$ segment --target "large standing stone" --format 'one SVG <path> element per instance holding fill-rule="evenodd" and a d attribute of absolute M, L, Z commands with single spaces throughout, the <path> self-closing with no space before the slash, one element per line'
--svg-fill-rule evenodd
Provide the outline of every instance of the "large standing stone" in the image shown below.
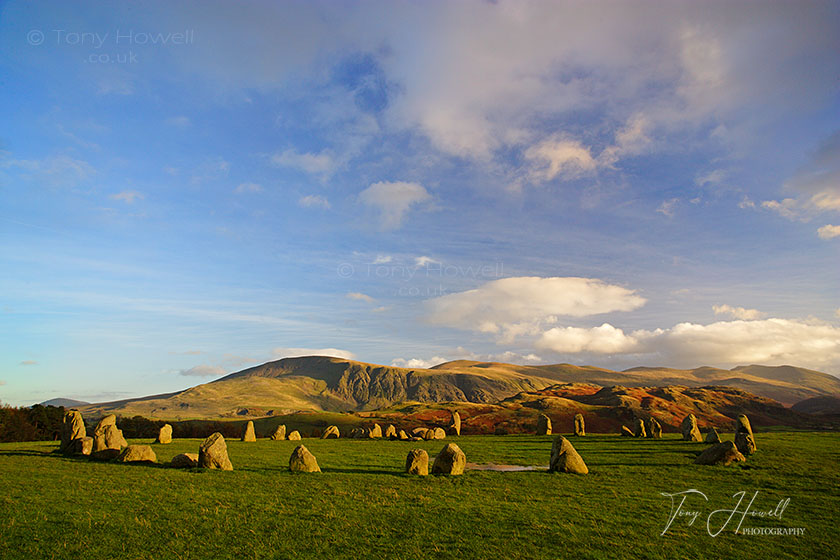
<path fill-rule="evenodd" d="M 384 437 L 392 439 L 396 439 L 397 437 L 397 433 L 396 428 L 393 424 L 389 424 L 386 429 L 384 435 Z"/>
<path fill-rule="evenodd" d="M 117 428 L 115 415 L 108 415 L 101 419 L 95 428 L 93 438 L 92 454 L 100 454 L 99 458 L 115 458 L 119 453 L 122 448 L 127 446 L 127 443 L 123 436 L 122 431 Z M 113 451 L 116 450 L 117 454 L 111 453 L 100 453 L 107 451 Z"/>
<path fill-rule="evenodd" d="M 717 431 L 713 426 L 707 432 L 705 439 L 705 443 L 721 443 L 721 439 Z"/>
<path fill-rule="evenodd" d="M 732 441 L 725 441 L 711 446 L 701 453 L 695 460 L 695 464 L 704 465 L 711 465 L 720 464 L 727 466 L 733 462 L 745 461 L 744 455 L 740 453 L 735 445 Z"/>
<path fill-rule="evenodd" d="M 74 447 L 74 441 L 82 439 L 86 437 L 86 431 L 83 419 L 81 413 L 77 410 L 70 410 L 64 413 L 61 432 L 60 452 L 73 453 L 71 447 Z"/>
<path fill-rule="evenodd" d="M 623 425 L 621 427 L 620 433 L 622 437 L 634 437 L 634 435 L 633 431 L 628 428 L 627 426 Z"/>
<path fill-rule="evenodd" d="M 429 457 L 427 452 L 422 449 L 413 449 L 408 454 L 406 459 L 405 472 L 409 474 L 421 475 L 422 476 L 428 475 Z"/>
<path fill-rule="evenodd" d="M 370 430 L 368 434 L 369 439 L 370 438 L 381 438 L 382 436 L 382 430 L 380 425 L 378 424 L 374 424 L 372 428 Z"/>
<path fill-rule="evenodd" d="M 462 475 L 466 464 L 466 459 L 465 455 L 458 445 L 449 442 L 441 451 L 435 459 L 432 468 L 432 474 L 439 474 Z"/>
<path fill-rule="evenodd" d="M 160 428 L 158 436 L 156 442 L 162 444 L 167 444 L 171 443 L 172 439 L 172 427 L 170 424 L 166 424 Z"/>
<path fill-rule="evenodd" d="M 574 432 L 575 436 L 585 436 L 585 424 L 583 414 L 577 413 L 574 418 Z"/>
<path fill-rule="evenodd" d="M 203 468 L 227 470 L 234 470 L 228 456 L 226 444 L 224 438 L 221 433 L 215 432 L 203 441 L 199 448 L 198 461 L 198 466 Z"/>
<path fill-rule="evenodd" d="M 249 420 L 246 425 L 241 437 L 241 441 L 246 442 L 255 442 L 256 438 L 254 426 L 253 421 Z"/>
<path fill-rule="evenodd" d="M 199 455 L 192 453 L 184 453 L 174 456 L 169 465 L 174 468 L 190 468 L 197 467 L 198 463 Z"/>
<path fill-rule="evenodd" d="M 279 425 L 275 430 L 270 437 L 271 440 L 286 440 L 286 429 L 285 425 Z"/>
<path fill-rule="evenodd" d="M 742 414 L 737 417 L 734 442 L 738 450 L 745 455 L 749 455 L 755 452 L 757 448 L 754 437 L 748 417 Z"/>
<path fill-rule="evenodd" d="M 553 443 L 550 458 L 549 472 L 560 472 L 578 474 L 588 474 L 588 468 L 582 458 L 569 441 L 564 436 L 558 436 Z"/>
<path fill-rule="evenodd" d="M 643 419 L 637 417 L 635 424 L 634 436 L 638 438 L 643 438 L 647 437 L 645 426 Z"/>
<path fill-rule="evenodd" d="M 327 427 L 321 437 L 321 439 L 336 439 L 340 437 L 340 432 L 337 426 L 332 425 Z"/>
<path fill-rule="evenodd" d="M 300 431 L 295 430 L 295 431 L 290 432 L 287 439 L 291 441 L 297 441 L 301 440 L 301 436 L 299 432 Z"/>
<path fill-rule="evenodd" d="M 703 441 L 702 435 L 698 427 L 696 418 L 694 414 L 689 414 L 683 421 L 681 425 L 681 430 L 684 441 L 701 442 Z"/>
<path fill-rule="evenodd" d="M 321 472 L 314 455 L 303 445 L 300 445 L 295 448 L 290 457 L 289 463 L 289 467 L 292 472 Z"/>
<path fill-rule="evenodd" d="M 88 436 L 76 439 L 72 441 L 69 450 L 69 452 L 74 454 L 89 455 L 92 453 L 93 445 L 93 438 Z"/>
<path fill-rule="evenodd" d="M 662 426 L 655 418 L 651 417 L 648 421 L 648 437 L 658 439 L 660 439 L 662 435 Z"/>
<path fill-rule="evenodd" d="M 121 453 L 117 456 L 116 461 L 125 463 L 130 462 L 150 462 L 155 463 L 157 460 L 156 455 L 149 445 L 129 445 L 123 449 Z"/>
<path fill-rule="evenodd" d="M 537 423 L 536 434 L 539 435 L 551 435 L 552 431 L 552 424 L 550 419 L 546 414 L 541 414 L 538 419 Z"/>
<path fill-rule="evenodd" d="M 450 428 L 451 434 L 456 436 L 460 436 L 461 430 L 461 420 L 460 415 L 458 411 L 454 411 L 452 414 L 452 422 Z"/>

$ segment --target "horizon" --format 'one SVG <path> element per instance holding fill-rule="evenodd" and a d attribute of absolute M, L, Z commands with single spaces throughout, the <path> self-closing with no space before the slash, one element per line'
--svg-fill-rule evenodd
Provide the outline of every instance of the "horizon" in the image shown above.
<path fill-rule="evenodd" d="M 623 371 L 634 367 L 733 368 L 747 364 L 800 367 L 840 376 L 840 4 L 831 1 L 742 3 L 556 2 L 301 3 L 151 2 L 147 5 L 8 1 L 0 10 L 0 258 L 0 403 L 23 406 L 58 398 L 103 402 L 178 391 L 280 358 L 323 353 L 395 367 L 422 368 L 460 359 L 529 365 L 578 364 Z"/>

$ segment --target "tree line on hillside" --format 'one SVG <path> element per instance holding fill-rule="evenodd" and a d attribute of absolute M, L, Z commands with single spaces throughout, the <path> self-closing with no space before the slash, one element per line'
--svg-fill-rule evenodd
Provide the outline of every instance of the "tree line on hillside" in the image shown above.
<path fill-rule="evenodd" d="M 14 407 L 3 404 L 0 408 L 0 442 L 10 442 L 55 440 L 59 439 L 65 411 L 63 407 L 36 405 L 29 407 Z"/>

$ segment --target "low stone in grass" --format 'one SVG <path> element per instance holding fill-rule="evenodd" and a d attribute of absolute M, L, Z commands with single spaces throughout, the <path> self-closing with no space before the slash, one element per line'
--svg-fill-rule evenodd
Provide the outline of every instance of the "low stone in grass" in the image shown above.
<path fill-rule="evenodd" d="M 755 452 L 757 448 L 754 437 L 748 417 L 742 414 L 737 417 L 734 442 L 738 450 L 745 455 L 749 455 Z"/>
<path fill-rule="evenodd" d="M 199 446 L 198 463 L 199 467 L 211 469 L 230 470 L 234 470 L 228 456 L 225 440 L 221 433 L 215 432 L 203 441 Z"/>
<path fill-rule="evenodd" d="M 537 435 L 551 435 L 552 431 L 552 424 L 550 419 L 546 414 L 541 414 L 538 418 L 536 432 Z"/>
<path fill-rule="evenodd" d="M 701 442 L 703 441 L 702 435 L 698 427 L 696 418 L 694 414 L 689 414 L 683 421 L 681 425 L 681 430 L 684 441 Z"/>
<path fill-rule="evenodd" d="M 424 476 L 429 474 L 429 457 L 427 452 L 422 449 L 413 449 L 408 454 L 406 459 L 405 470 L 406 473 Z"/>
<path fill-rule="evenodd" d="M 707 432 L 705 439 L 705 443 L 720 443 L 721 439 L 717 431 L 713 426 Z"/>
<path fill-rule="evenodd" d="M 722 465 L 727 466 L 734 462 L 745 461 L 744 455 L 740 453 L 735 445 L 733 441 L 725 441 L 711 446 L 701 453 L 695 460 L 695 464 L 702 465 Z"/>
<path fill-rule="evenodd" d="M 305 446 L 300 445 L 295 448 L 290 457 L 289 463 L 289 467 L 292 472 L 321 472 L 315 457 Z"/>
<path fill-rule="evenodd" d="M 411 436 L 423 438 L 427 432 L 428 428 L 422 427 L 417 427 L 419 428 L 415 428 L 410 432 Z"/>
<path fill-rule="evenodd" d="M 408 434 L 405 431 L 401 429 L 402 430 L 399 430 L 398 436 L 399 440 L 408 440 L 409 438 Z"/>
<path fill-rule="evenodd" d="M 569 440 L 562 436 L 558 436 L 553 443 L 550 458 L 549 472 L 560 472 L 576 474 L 588 474 L 588 468 L 582 458 L 573 446 Z"/>
<path fill-rule="evenodd" d="M 246 425 L 241 437 L 241 441 L 246 442 L 255 442 L 256 440 L 254 425 L 253 421 L 249 420 Z"/>
<path fill-rule="evenodd" d="M 340 437 L 340 432 L 337 426 L 332 425 L 327 427 L 321 436 L 321 439 L 336 439 Z"/>
<path fill-rule="evenodd" d="M 117 457 L 115 461 L 124 463 L 133 462 L 148 462 L 155 463 L 157 459 L 156 455 L 149 445 L 127 445 Z"/>
<path fill-rule="evenodd" d="M 173 457 L 169 465 L 174 468 L 193 468 L 198 466 L 199 455 L 192 453 L 183 453 L 177 455 Z"/>
<path fill-rule="evenodd" d="M 585 424 L 583 414 L 577 413 L 574 418 L 574 435 L 582 437 L 585 436 Z"/>
<path fill-rule="evenodd" d="M 648 421 L 648 432 L 647 437 L 656 439 L 660 439 L 662 435 L 662 427 L 660 423 L 655 418 L 651 417 Z"/>
<path fill-rule="evenodd" d="M 166 424 L 160 428 L 156 443 L 163 444 L 170 444 L 172 441 L 172 427 L 170 424 Z"/>
<path fill-rule="evenodd" d="M 295 430 L 291 432 L 290 432 L 287 439 L 291 441 L 297 441 L 301 440 L 301 436 L 299 432 L 300 431 Z"/>
<path fill-rule="evenodd" d="M 634 434 L 632 430 L 631 430 L 626 426 L 622 425 L 621 428 L 620 433 L 622 437 L 634 437 Z"/>
<path fill-rule="evenodd" d="M 270 437 L 271 440 L 280 441 L 286 439 L 286 429 L 285 425 L 279 425 L 275 430 Z"/>
<path fill-rule="evenodd" d="M 458 445 L 450 443 L 444 447 L 436 457 L 433 464 L 432 469 L 432 474 L 438 474 L 459 475 L 463 474 L 466 463 L 466 459 L 465 455 Z"/>
<path fill-rule="evenodd" d="M 643 438 L 647 437 L 644 420 L 638 417 L 635 422 L 635 427 L 634 436 L 638 438 Z"/>
<path fill-rule="evenodd" d="M 446 432 L 443 428 L 439 427 L 433 429 L 433 431 L 434 439 L 438 439 L 438 440 L 447 438 L 446 437 Z"/>

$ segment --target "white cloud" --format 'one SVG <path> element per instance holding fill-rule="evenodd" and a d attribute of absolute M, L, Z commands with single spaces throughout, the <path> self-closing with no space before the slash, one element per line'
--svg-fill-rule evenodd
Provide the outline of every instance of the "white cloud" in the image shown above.
<path fill-rule="evenodd" d="M 765 314 L 755 309 L 748 309 L 741 307 L 733 307 L 726 304 L 721 305 L 714 305 L 713 308 L 715 315 L 729 315 L 737 319 L 748 320 L 754 320 L 760 318 Z"/>
<path fill-rule="evenodd" d="M 367 303 L 372 303 L 375 301 L 372 297 L 362 293 L 356 292 L 346 293 L 346 298 L 356 300 L 363 301 Z"/>
<path fill-rule="evenodd" d="M 185 116 L 174 116 L 176 117 L 171 117 L 165 120 L 165 123 L 170 126 L 181 128 L 185 128 L 191 125 L 191 122 L 189 118 Z"/>
<path fill-rule="evenodd" d="M 501 333 L 501 340 L 509 340 L 523 334 L 533 334 L 541 324 L 556 322 L 558 316 L 581 317 L 616 311 L 629 311 L 641 307 L 646 300 L 631 290 L 596 279 L 569 277 L 512 277 L 489 282 L 475 289 L 431 299 L 426 302 L 428 312 L 426 318 L 430 323 L 467 330 L 490 333 Z"/>
<path fill-rule="evenodd" d="M 772 200 L 766 200 L 761 203 L 761 207 L 778 213 L 781 216 L 791 220 L 796 219 L 801 216 L 801 205 L 796 199 L 790 198 L 786 198 L 780 201 Z"/>
<path fill-rule="evenodd" d="M 178 375 L 187 376 L 194 376 L 202 377 L 219 376 L 227 372 L 221 367 L 202 364 L 188 369 L 180 370 Z"/>
<path fill-rule="evenodd" d="M 48 186 L 57 187 L 71 187 L 88 180 L 96 174 L 96 170 L 87 162 L 64 154 L 49 156 L 39 160 L 0 159 L 0 168 L 16 168 L 22 170 L 26 176 Z"/>
<path fill-rule="evenodd" d="M 752 209 L 756 208 L 756 203 L 749 198 L 750 197 L 744 196 L 742 200 L 738 203 L 739 208 L 744 209 Z"/>
<path fill-rule="evenodd" d="M 695 180 L 695 184 L 701 187 L 708 186 L 715 186 L 721 184 L 727 176 L 726 171 L 721 169 L 716 169 L 707 173 L 697 176 Z"/>
<path fill-rule="evenodd" d="M 532 167 L 529 173 L 529 178 L 534 182 L 544 182 L 552 180 L 558 177 L 562 180 L 574 179 L 594 172 L 597 168 L 597 162 L 591 155 L 590 150 L 577 141 L 568 139 L 548 139 L 527 149 L 524 155 L 526 160 L 532 162 Z"/>
<path fill-rule="evenodd" d="M 378 306 L 380 307 L 373 308 L 370 312 L 377 313 L 382 313 L 387 311 L 391 309 L 391 307 L 389 306 Z"/>
<path fill-rule="evenodd" d="M 662 202 L 656 211 L 670 218 L 674 216 L 675 212 L 675 208 L 680 199 L 677 198 L 672 198 Z"/>
<path fill-rule="evenodd" d="M 413 369 L 428 369 L 436 365 L 449 361 L 445 358 L 438 356 L 436 356 L 429 359 L 413 358 L 407 359 L 397 358 L 392 361 L 390 366 Z"/>
<path fill-rule="evenodd" d="M 455 360 L 467 360 L 485 362 L 497 362 L 521 364 L 536 364 L 543 363 L 543 359 L 535 354 L 531 353 L 525 355 L 512 351 L 508 351 L 492 354 L 478 354 L 467 350 L 461 347 L 452 350 L 451 357 L 436 356 L 427 359 L 421 358 L 397 358 L 391 361 L 391 365 L 396 367 L 413 368 L 422 368 L 426 369 L 447 362 Z"/>
<path fill-rule="evenodd" d="M 325 150 L 318 153 L 300 153 L 293 149 L 288 149 L 271 157 L 271 162 L 278 167 L 288 167 L 300 170 L 306 173 L 323 177 L 328 177 L 335 171 L 337 164 L 334 157 L 330 152 Z"/>
<path fill-rule="evenodd" d="M 431 264 L 440 264 L 440 261 L 434 259 L 428 256 L 419 256 L 415 258 L 415 267 L 425 267 Z"/>
<path fill-rule="evenodd" d="M 234 191 L 237 194 L 254 193 L 258 193 L 264 191 L 263 187 L 259 184 L 251 182 L 245 182 L 247 183 L 242 183 L 237 186 Z"/>
<path fill-rule="evenodd" d="M 132 204 L 138 200 L 142 200 L 146 197 L 144 194 L 137 191 L 131 190 L 126 190 L 121 192 L 109 195 L 110 199 L 124 202 L 127 204 Z"/>
<path fill-rule="evenodd" d="M 378 255 L 374 260 L 372 264 L 384 264 L 392 262 L 393 258 L 392 256 L 388 255 Z"/>
<path fill-rule="evenodd" d="M 405 215 L 412 207 L 430 200 L 431 196 L 421 184 L 409 182 L 378 182 L 371 185 L 360 193 L 359 198 L 362 203 L 377 208 L 381 214 L 381 223 L 382 229 L 395 229 L 401 225 Z"/>
<path fill-rule="evenodd" d="M 272 351 L 274 355 L 283 358 L 311 356 L 325 356 L 341 358 L 349 360 L 356 360 L 356 355 L 350 351 L 334 348 L 312 348 L 290 347 L 279 347 Z"/>
<path fill-rule="evenodd" d="M 598 327 L 588 329 L 572 327 L 556 327 L 544 332 L 535 344 L 536 348 L 551 351 L 562 354 L 573 354 L 585 352 L 597 354 L 611 354 L 631 352 L 639 343 L 631 336 L 625 335 L 623 331 L 614 327 L 607 322 Z"/>
<path fill-rule="evenodd" d="M 318 207 L 326 209 L 329 209 L 331 206 L 329 202 L 325 197 L 318 195 L 307 195 L 299 198 L 298 204 L 303 207 Z"/>
<path fill-rule="evenodd" d="M 818 236 L 822 239 L 831 239 L 840 236 L 840 225 L 824 225 L 818 229 Z"/>

